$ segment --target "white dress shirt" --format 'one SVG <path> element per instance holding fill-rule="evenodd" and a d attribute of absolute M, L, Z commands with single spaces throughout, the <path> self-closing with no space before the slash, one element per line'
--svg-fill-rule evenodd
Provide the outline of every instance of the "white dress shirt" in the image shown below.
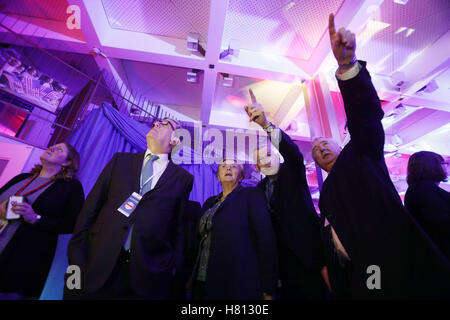
<path fill-rule="evenodd" d="M 150 154 L 158 156 L 158 159 L 153 162 L 153 177 L 151 182 L 151 186 L 150 191 L 154 188 L 158 181 L 161 176 L 167 167 L 169 163 L 168 154 L 156 154 L 152 153 L 150 149 L 147 149 L 144 156 L 144 159 L 142 167 L 143 168 L 146 163 L 150 158 L 146 156 Z M 145 182 L 141 180 L 141 184 Z"/>
<path fill-rule="evenodd" d="M 350 80 L 351 79 L 357 76 L 361 68 L 361 66 L 358 61 L 357 63 L 348 70 L 342 74 L 338 72 L 338 69 L 335 74 L 338 79 L 342 81 Z"/>

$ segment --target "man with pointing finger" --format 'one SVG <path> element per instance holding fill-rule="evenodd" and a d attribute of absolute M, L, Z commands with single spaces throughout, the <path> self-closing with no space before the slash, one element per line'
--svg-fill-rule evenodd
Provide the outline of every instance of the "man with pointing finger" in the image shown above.
<path fill-rule="evenodd" d="M 268 207 L 270 211 L 277 239 L 278 251 L 279 277 L 281 286 L 277 298 L 283 300 L 318 300 L 324 298 L 325 284 L 321 276 L 324 266 L 322 250 L 322 243 L 320 235 L 319 219 L 315 211 L 307 183 L 303 156 L 298 147 L 287 134 L 273 124 L 267 121 L 265 114 L 261 105 L 257 103 L 256 98 L 250 88 L 251 104 L 245 108 L 250 118 L 268 133 L 272 143 L 272 148 L 277 147 L 285 162 L 280 164 L 279 153 L 262 148 L 255 151 L 256 169 L 266 176 L 257 186 L 264 190 Z"/>
<path fill-rule="evenodd" d="M 328 257 L 327 261 L 332 292 L 335 297 L 349 299 L 432 299 L 449 297 L 449 286 L 450 268 L 448 262 L 426 235 L 402 204 L 401 200 L 390 178 L 384 159 L 384 144 L 385 136 L 381 121 L 384 113 L 364 61 L 357 61 L 355 53 L 356 45 L 355 35 L 349 31 L 342 28 L 336 31 L 333 14 L 329 15 L 329 32 L 332 50 L 339 66 L 336 75 L 344 103 L 348 129 L 351 137 L 350 141 L 342 150 L 333 140 L 325 138 L 317 138 L 313 140 L 312 155 L 319 166 L 328 173 L 321 192 L 319 204 L 322 218 L 321 226 L 329 231 Z"/>

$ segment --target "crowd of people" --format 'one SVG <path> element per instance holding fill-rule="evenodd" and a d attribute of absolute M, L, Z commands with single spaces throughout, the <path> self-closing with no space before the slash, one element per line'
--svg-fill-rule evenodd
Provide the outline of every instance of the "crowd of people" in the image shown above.
<path fill-rule="evenodd" d="M 336 75 L 344 103 L 350 140 L 343 149 L 332 139 L 317 137 L 312 142 L 312 155 L 318 166 L 328 174 L 320 194 L 320 216 L 316 213 L 308 186 L 303 156 L 298 147 L 285 132 L 268 121 L 264 109 L 250 90 L 251 102 L 245 108 L 249 118 L 267 132 L 277 152 L 262 148 L 255 150 L 256 169 L 266 177 L 255 187 L 243 187 L 244 167 L 233 159 L 224 159 L 217 167 L 217 177 L 223 192 L 206 200 L 203 206 L 188 200 L 193 184 L 193 176 L 170 160 L 171 149 L 180 142 L 175 133 L 180 123 L 168 118 L 156 122 L 147 135 L 147 151 L 143 153 L 116 153 L 105 167 L 85 200 L 81 183 L 74 177 L 79 165 L 79 154 L 68 143 L 59 143 L 41 155 L 41 163 L 31 173 L 18 175 L 0 189 L 0 218 L 2 222 L 0 237 L 0 299 L 38 299 L 48 273 L 55 249 L 58 233 L 73 233 L 68 248 L 69 263 L 81 269 L 81 288 L 65 288 L 64 299 L 94 299 L 292 300 L 355 299 L 448 299 L 450 283 L 450 194 L 439 187 L 439 183 L 447 179 L 447 164 L 440 155 L 430 152 L 418 152 L 411 156 L 408 165 L 408 187 L 404 206 L 389 176 L 384 157 L 383 111 L 364 61 L 357 61 L 355 35 L 344 28 L 335 30 L 334 16 L 330 14 L 329 29 L 332 50 L 339 66 Z M 9 206 L 22 219 L 6 220 Z M 23 196 L 25 201 L 8 203 L 9 196 Z"/>

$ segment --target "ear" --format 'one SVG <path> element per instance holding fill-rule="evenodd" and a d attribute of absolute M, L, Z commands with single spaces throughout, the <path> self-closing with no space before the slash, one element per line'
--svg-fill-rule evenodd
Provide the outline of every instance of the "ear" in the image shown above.
<path fill-rule="evenodd" d="M 170 141 L 169 143 L 172 148 L 179 144 L 180 143 L 180 139 L 178 137 L 174 136 L 172 136 Z"/>

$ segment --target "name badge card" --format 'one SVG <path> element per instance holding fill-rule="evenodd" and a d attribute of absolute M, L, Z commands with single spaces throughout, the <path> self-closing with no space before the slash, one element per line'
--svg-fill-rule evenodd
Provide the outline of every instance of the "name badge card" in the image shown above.
<path fill-rule="evenodd" d="M 21 218 L 21 215 L 17 214 L 12 211 L 12 203 L 14 202 L 19 203 L 23 203 L 24 201 L 24 197 L 22 196 L 10 196 L 9 199 L 7 207 L 6 215 L 6 219 L 8 220 L 12 220 Z"/>
<path fill-rule="evenodd" d="M 129 217 L 133 211 L 134 211 L 142 197 L 141 195 L 135 192 L 133 192 L 130 196 L 118 209 L 118 211 L 125 215 L 127 217 Z"/>

